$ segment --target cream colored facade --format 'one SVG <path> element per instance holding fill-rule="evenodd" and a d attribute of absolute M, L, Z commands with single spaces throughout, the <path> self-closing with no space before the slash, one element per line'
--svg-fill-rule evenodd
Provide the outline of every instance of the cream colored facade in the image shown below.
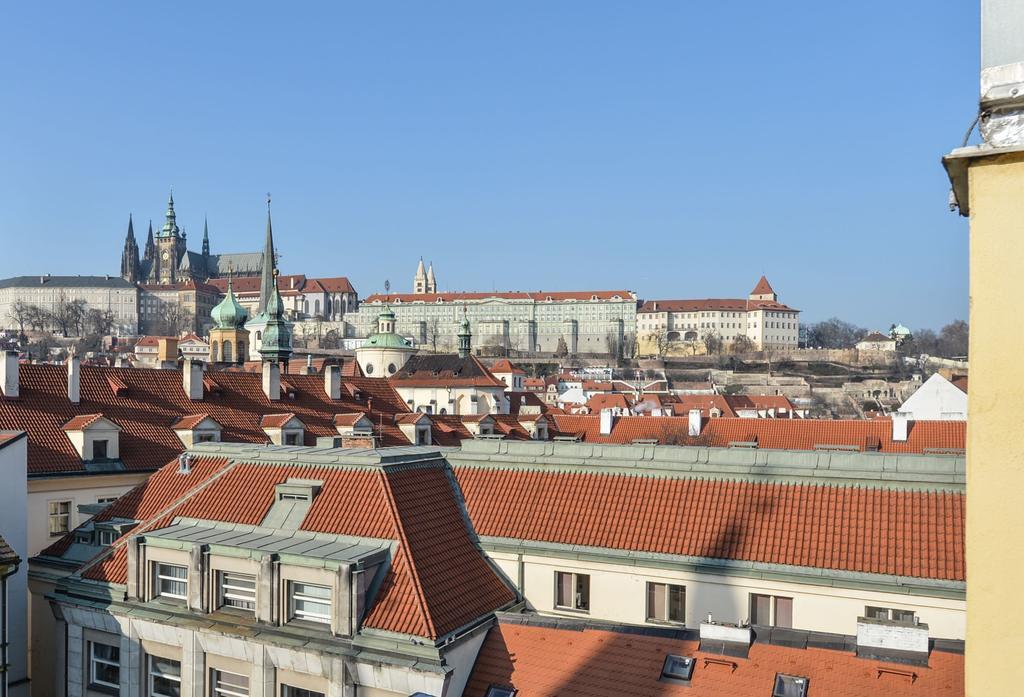
<path fill-rule="evenodd" d="M 504 387 L 465 386 L 448 387 L 440 386 L 404 386 L 401 381 L 392 381 L 392 385 L 412 411 L 430 414 L 458 414 L 462 415 L 495 414 L 509 414 L 509 402 Z"/>
<path fill-rule="evenodd" d="M 84 300 L 88 308 L 111 312 L 114 319 L 113 333 L 122 336 L 137 335 L 139 326 L 139 293 L 135 285 L 117 277 L 103 276 L 24 276 L 0 280 L 0 328 L 15 330 L 21 329 L 11 314 L 11 307 L 18 301 L 52 311 L 61 300 Z"/>
<path fill-rule="evenodd" d="M 720 574 L 702 573 L 684 568 L 685 564 L 668 559 L 652 560 L 648 567 L 634 559 L 619 562 L 595 560 L 604 553 L 593 549 L 594 560 L 581 559 L 587 552 L 575 546 L 560 556 L 552 549 L 532 554 L 503 551 L 501 540 L 484 539 L 482 543 L 489 556 L 520 591 L 532 610 L 545 614 L 579 617 L 582 612 L 557 607 L 555 603 L 556 572 L 584 573 L 589 576 L 589 611 L 583 614 L 594 619 L 634 625 L 663 625 L 667 622 L 647 619 L 647 583 L 679 585 L 685 588 L 685 617 L 682 625 L 695 627 L 710 614 L 718 621 L 743 622 L 751 618 L 751 595 L 767 595 L 792 599 L 792 627 L 801 630 L 846 634 L 856 634 L 857 617 L 863 617 L 867 606 L 912 611 L 920 621 L 926 623 L 933 638 L 964 639 L 966 630 L 966 616 L 962 590 L 950 589 L 951 594 L 961 597 L 937 597 L 895 591 L 869 590 L 868 574 L 846 587 L 837 578 L 821 584 L 821 574 L 806 570 L 819 583 L 802 583 L 782 579 L 787 575 L 796 576 L 796 570 L 779 567 L 749 574 L 740 569 Z"/>

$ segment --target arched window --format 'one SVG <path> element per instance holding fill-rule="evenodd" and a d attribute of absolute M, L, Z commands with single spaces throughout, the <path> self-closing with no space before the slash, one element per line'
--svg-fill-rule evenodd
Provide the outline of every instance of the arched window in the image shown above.
<path fill-rule="evenodd" d="M 262 338 L 262 333 L 261 331 L 257 331 L 255 335 L 256 340 L 261 340 Z"/>
<path fill-rule="evenodd" d="M 239 342 L 237 346 L 238 358 L 240 362 L 244 362 L 247 357 L 246 346 L 244 342 Z"/>
<path fill-rule="evenodd" d="M 303 305 L 303 313 L 308 315 L 309 313 L 309 305 L 308 300 L 304 300 Z"/>
<path fill-rule="evenodd" d="M 317 299 L 314 304 L 314 314 L 318 317 L 321 313 L 321 306 L 320 301 L 321 300 Z"/>
<path fill-rule="evenodd" d="M 232 361 L 232 345 L 230 341 L 225 340 L 222 345 L 223 361 L 228 363 Z"/>
<path fill-rule="evenodd" d="M 211 349 L 210 360 L 215 363 L 219 361 L 219 343 L 215 341 L 211 343 Z"/>

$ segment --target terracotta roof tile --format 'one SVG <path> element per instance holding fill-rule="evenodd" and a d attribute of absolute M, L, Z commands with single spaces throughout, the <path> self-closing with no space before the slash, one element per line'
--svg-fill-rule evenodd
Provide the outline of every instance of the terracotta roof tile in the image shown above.
<path fill-rule="evenodd" d="M 287 409 L 297 415 L 306 425 L 306 443 L 312 445 L 318 436 L 336 436 L 333 417 L 337 413 L 369 410 L 368 399 L 372 399 L 374 426 L 381 431 L 382 445 L 408 445 L 408 439 L 394 423 L 393 414 L 408 412 L 408 407 L 386 381 L 346 376 L 341 400 L 331 401 L 324 392 L 323 376 L 288 375 L 287 383 L 294 390 L 295 398 L 272 402 L 263 394 L 260 374 L 241 372 L 220 372 L 204 374 L 204 400 L 189 400 L 183 391 L 181 371 L 81 366 L 81 398 L 78 404 L 71 403 L 66 396 L 66 367 L 57 365 L 20 365 L 20 397 L 0 400 L 0 430 L 25 430 L 29 437 L 29 474 L 84 471 L 83 462 L 62 429 L 74 418 L 100 413 L 121 428 L 119 456 L 128 471 L 155 470 L 182 452 L 183 445 L 170 426 L 185 416 L 207 414 L 223 427 L 222 439 L 227 442 L 266 443 L 266 435 L 260 427 L 260 417 Z M 111 387 L 111 377 L 128 388 L 119 395 Z M 352 395 L 353 391 L 362 395 L 357 401 Z"/>
<path fill-rule="evenodd" d="M 458 292 L 425 294 L 403 293 L 385 295 L 381 294 L 371 294 L 362 303 L 373 303 L 452 302 L 456 303 L 465 301 L 495 299 L 522 300 L 538 302 L 575 300 L 581 302 L 592 300 L 595 296 L 600 300 L 633 300 L 633 292 L 626 290 L 607 290 L 605 291 L 547 291 L 525 292 L 520 291 L 508 292 Z"/>
<path fill-rule="evenodd" d="M 270 414 L 262 416 L 260 422 L 261 428 L 281 428 L 297 417 L 294 413 L 281 413 L 277 414 Z"/>
<path fill-rule="evenodd" d="M 965 577 L 964 554 L 964 495 L 956 492 L 895 491 L 863 487 L 692 479 L 619 474 L 546 472 L 523 468 L 514 470 L 460 465 L 455 472 L 475 529 L 480 535 L 688 556 L 752 561 L 849 571 L 963 581 Z M 623 509 L 635 512 L 634 516 L 618 515 Z"/>
<path fill-rule="evenodd" d="M 63 430 L 68 431 L 79 431 L 84 429 L 103 418 L 103 413 L 96 413 L 94 414 L 86 414 L 75 417 L 64 423 Z"/>
<path fill-rule="evenodd" d="M 888 697 L 961 697 L 964 693 L 964 655 L 933 650 L 927 667 L 897 665 L 860 658 L 849 652 L 814 648 L 793 648 L 756 642 L 751 647 L 747 658 L 730 658 L 737 668 L 697 660 L 690 686 L 658 681 L 667 655 L 723 657 L 698 651 L 698 641 L 593 628 L 576 629 L 501 623 L 491 629 L 479 653 L 464 694 L 468 697 L 484 697 L 492 684 L 516 687 L 518 697 L 546 697 L 550 695 L 605 697 L 767 697 L 772 694 L 776 672 L 808 678 L 808 696 L 855 697 L 884 694 Z M 877 673 L 880 666 L 911 672 L 917 676 Z"/>

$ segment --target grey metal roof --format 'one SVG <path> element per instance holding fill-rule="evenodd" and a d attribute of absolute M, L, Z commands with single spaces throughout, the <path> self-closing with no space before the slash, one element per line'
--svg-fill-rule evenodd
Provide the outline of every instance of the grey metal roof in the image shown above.
<path fill-rule="evenodd" d="M 249 525 L 222 523 L 185 518 L 177 518 L 171 526 L 145 533 L 147 540 L 154 538 L 193 544 L 213 545 L 264 553 L 292 555 L 342 563 L 356 563 L 369 557 L 374 557 L 389 549 L 393 541 L 371 538 L 364 538 L 296 530 L 286 531 Z"/>
<path fill-rule="evenodd" d="M 211 275 L 226 276 L 229 270 L 238 275 L 258 274 L 262 271 L 263 263 L 263 252 L 253 252 L 251 253 L 235 253 L 214 255 L 210 256 L 207 270 Z"/>
<path fill-rule="evenodd" d="M 54 287 L 71 288 L 90 288 L 94 287 L 115 288 L 134 288 L 133 284 L 118 276 L 62 276 L 38 275 L 36 276 L 22 276 L 0 279 L 0 288 Z"/>
<path fill-rule="evenodd" d="M 224 442 L 196 443 L 189 451 L 196 454 L 205 455 L 217 454 L 249 462 L 287 463 L 310 465 L 343 465 L 373 467 L 421 462 L 425 460 L 441 459 L 450 448 L 435 446 L 398 446 L 374 449 L 370 448 L 325 448 L 305 446 L 282 446 Z"/>

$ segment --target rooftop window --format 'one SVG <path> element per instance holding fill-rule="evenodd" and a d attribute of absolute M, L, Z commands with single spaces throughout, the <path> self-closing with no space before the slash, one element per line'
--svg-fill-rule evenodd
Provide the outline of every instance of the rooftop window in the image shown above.
<path fill-rule="evenodd" d="M 183 566 L 158 562 L 153 565 L 154 572 L 153 576 L 154 582 L 154 596 L 176 600 L 187 600 L 187 568 Z"/>
<path fill-rule="evenodd" d="M 780 673 L 776 675 L 772 697 L 803 697 L 807 696 L 808 679 L 804 677 L 788 675 Z"/>
<path fill-rule="evenodd" d="M 330 587 L 298 582 L 289 582 L 289 615 L 291 619 L 304 620 L 324 624 L 330 624 L 331 604 L 331 591 Z"/>
<path fill-rule="evenodd" d="M 493 685 L 493 684 L 488 687 L 485 697 L 514 697 L 518 691 L 515 688 L 508 686 Z"/>
<path fill-rule="evenodd" d="M 256 596 L 256 576 L 231 572 L 219 572 L 219 589 L 220 599 L 219 606 L 254 612 Z"/>
<path fill-rule="evenodd" d="M 671 682 L 688 683 L 692 676 L 696 661 L 693 657 L 683 656 L 668 654 L 665 659 L 660 677 L 662 681 Z"/>

